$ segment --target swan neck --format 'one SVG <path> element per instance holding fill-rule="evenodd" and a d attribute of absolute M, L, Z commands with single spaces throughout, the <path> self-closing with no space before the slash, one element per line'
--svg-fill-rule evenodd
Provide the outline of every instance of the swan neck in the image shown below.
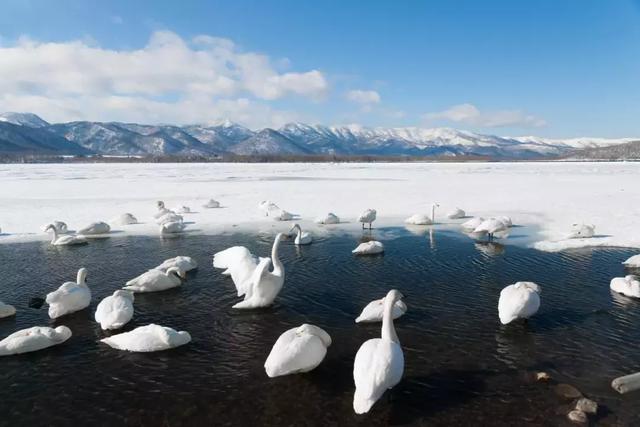
<path fill-rule="evenodd" d="M 55 243 L 57 241 L 58 237 L 58 233 L 56 227 L 52 226 L 54 227 L 50 227 L 50 228 L 53 232 L 53 237 L 51 243 Z"/>
<path fill-rule="evenodd" d="M 385 298 L 381 332 L 381 338 L 384 340 L 391 341 L 396 343 L 400 343 L 395 330 L 394 323 L 392 313 L 395 302 L 392 298 Z"/>
<path fill-rule="evenodd" d="M 281 238 L 281 234 L 278 234 L 275 239 L 273 244 L 271 257 L 272 259 L 272 263 L 274 268 L 273 270 L 273 274 L 278 276 L 282 275 L 283 270 L 283 266 L 279 259 L 278 252 L 279 247 Z"/>
<path fill-rule="evenodd" d="M 435 223 L 435 213 L 436 205 L 434 204 L 432 205 L 431 214 L 431 222 L 434 223 Z"/>
<path fill-rule="evenodd" d="M 85 279 L 86 279 L 84 271 L 81 268 L 77 273 L 77 284 L 81 285 L 85 284 Z"/>

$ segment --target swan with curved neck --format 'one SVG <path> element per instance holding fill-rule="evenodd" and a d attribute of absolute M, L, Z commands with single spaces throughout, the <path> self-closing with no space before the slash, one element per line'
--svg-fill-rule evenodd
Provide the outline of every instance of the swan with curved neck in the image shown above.
<path fill-rule="evenodd" d="M 80 268 L 77 273 L 77 277 L 76 282 L 67 282 L 61 285 L 57 290 L 47 294 L 45 301 L 49 306 L 48 313 L 51 319 L 55 319 L 64 315 L 82 310 L 89 306 L 91 299 L 91 292 L 86 284 L 87 268 Z"/>
<path fill-rule="evenodd" d="M 132 291 L 137 293 L 162 291 L 180 286 L 186 274 L 178 267 L 171 267 L 164 271 L 152 269 L 127 282 L 123 289 Z"/>
<path fill-rule="evenodd" d="M 433 203 L 431 207 L 431 220 L 432 224 L 435 224 L 435 212 L 437 207 L 439 207 L 439 204 L 437 203 Z"/>
<path fill-rule="evenodd" d="M 50 244 L 57 246 L 63 246 L 84 244 L 88 242 L 85 237 L 80 235 L 65 235 L 59 236 L 57 228 L 53 224 L 49 224 L 45 229 L 45 231 L 51 230 L 53 233 L 53 237 Z"/>
<path fill-rule="evenodd" d="M 386 390 L 392 388 L 401 381 L 404 369 L 404 358 L 402 349 L 394 327 L 393 318 L 393 309 L 396 302 L 404 296 L 396 289 L 390 291 L 385 298 L 381 331 L 381 338 L 371 339 L 362 344 L 355 357 L 353 373 L 356 389 L 354 395 L 353 405 L 354 411 L 358 414 L 366 413 L 383 394 Z"/>
<path fill-rule="evenodd" d="M 292 228 L 289 233 L 296 232 L 296 238 L 295 236 L 294 244 L 299 245 L 307 245 L 312 243 L 312 236 L 307 232 L 303 232 L 299 224 L 296 223 Z"/>

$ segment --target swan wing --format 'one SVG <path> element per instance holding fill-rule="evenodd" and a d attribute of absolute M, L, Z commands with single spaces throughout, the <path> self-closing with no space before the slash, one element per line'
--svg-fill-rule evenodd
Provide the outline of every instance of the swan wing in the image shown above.
<path fill-rule="evenodd" d="M 216 268 L 226 269 L 230 268 L 239 262 L 247 258 L 255 257 L 251 253 L 246 247 L 242 246 L 235 246 L 216 253 L 215 253 L 213 257 L 213 266 Z"/>
<path fill-rule="evenodd" d="M 120 296 L 109 296 L 102 300 L 97 307 L 95 315 L 95 320 L 101 324 L 102 329 L 117 329 L 130 321 L 133 316 L 134 309 L 131 300 Z"/>
<path fill-rule="evenodd" d="M 373 322 L 382 320 L 383 304 L 384 299 L 380 299 L 372 301 L 362 310 L 361 314 L 357 317 L 355 321 L 356 323 L 365 322 Z"/>

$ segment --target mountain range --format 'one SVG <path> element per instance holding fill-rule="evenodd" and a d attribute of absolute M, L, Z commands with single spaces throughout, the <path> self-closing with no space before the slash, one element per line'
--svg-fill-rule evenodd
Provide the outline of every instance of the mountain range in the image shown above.
<path fill-rule="evenodd" d="M 611 139 L 594 138 L 550 139 L 531 136 L 521 137 L 507 137 L 482 134 L 448 128 L 371 128 L 352 125 L 334 127 L 296 123 L 290 123 L 278 129 L 265 128 L 255 131 L 227 120 L 214 126 L 189 125 L 185 126 L 83 121 L 51 124 L 33 113 L 0 113 L 0 154 L 84 155 L 93 154 L 120 156 L 195 156 L 318 155 L 429 156 L 482 156 L 499 159 L 526 159 L 562 156 L 581 150 L 625 144 L 638 140 L 633 138 Z"/>

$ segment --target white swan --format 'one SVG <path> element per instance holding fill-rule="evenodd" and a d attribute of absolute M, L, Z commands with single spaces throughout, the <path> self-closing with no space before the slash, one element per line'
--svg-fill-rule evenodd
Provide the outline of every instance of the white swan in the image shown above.
<path fill-rule="evenodd" d="M 277 204 L 268 200 L 264 200 L 259 203 L 258 208 L 266 215 L 264 216 L 269 216 L 270 211 L 280 210 L 280 209 Z"/>
<path fill-rule="evenodd" d="M 167 234 L 172 234 L 181 233 L 187 226 L 181 221 L 169 221 L 161 224 L 160 227 L 160 234 L 164 235 Z"/>
<path fill-rule="evenodd" d="M 64 315 L 82 310 L 89 306 L 91 299 L 91 292 L 86 284 L 87 268 L 80 268 L 77 273 L 77 282 L 66 282 L 56 290 L 46 295 L 45 301 L 49 305 L 48 314 L 51 319 L 55 319 Z"/>
<path fill-rule="evenodd" d="M 595 232 L 595 225 L 590 224 L 576 223 L 577 224 L 572 224 L 572 228 L 567 238 L 571 239 L 582 238 L 590 238 L 594 236 Z"/>
<path fill-rule="evenodd" d="M 175 267 L 179 268 L 183 272 L 187 272 L 193 270 L 197 268 L 197 262 L 193 258 L 186 256 L 175 256 L 177 257 L 167 259 L 159 265 L 154 268 L 156 269 L 165 272 L 170 268 Z"/>
<path fill-rule="evenodd" d="M 68 227 L 66 223 L 62 221 L 54 221 L 46 224 L 41 227 L 42 231 L 47 232 L 47 230 L 49 226 L 53 226 L 59 234 L 66 234 L 68 231 Z"/>
<path fill-rule="evenodd" d="M 320 224 L 338 224 L 340 221 L 339 217 L 333 213 L 327 213 L 326 215 L 320 216 L 315 219 L 315 223 Z"/>
<path fill-rule="evenodd" d="M 18 331 L 12 334 L 0 341 L 0 356 L 4 356 L 32 352 L 47 348 L 64 342 L 70 338 L 72 334 L 70 329 L 65 326 L 59 326 L 54 329 L 50 327 L 40 327 L 36 326 Z"/>
<path fill-rule="evenodd" d="M 625 261 L 623 263 L 624 266 L 630 268 L 640 268 L 640 254 L 632 256 Z"/>
<path fill-rule="evenodd" d="M 58 232 L 54 226 L 51 223 L 46 229 L 46 231 L 53 230 L 53 237 L 50 244 L 57 246 L 65 246 L 85 244 L 87 243 L 87 239 L 81 235 L 65 235 L 59 236 Z"/>
<path fill-rule="evenodd" d="M 490 218 L 485 220 L 473 230 L 473 233 L 487 234 L 490 241 L 497 232 L 499 235 L 508 230 L 509 226 L 503 220 L 496 218 Z"/>
<path fill-rule="evenodd" d="M 178 332 L 171 328 L 153 324 L 139 327 L 131 331 L 110 336 L 100 341 L 115 349 L 136 352 L 152 352 L 165 350 L 177 347 L 188 343 L 192 340 L 189 333 L 185 331 Z"/>
<path fill-rule="evenodd" d="M 482 217 L 475 217 L 466 221 L 460 225 L 463 230 L 467 232 L 472 232 L 481 224 L 486 220 Z"/>
<path fill-rule="evenodd" d="M 322 329 L 316 326 L 308 324 L 304 324 L 298 327 L 290 329 L 280 335 L 273 347 L 264 365 L 266 373 L 270 378 L 291 374 L 309 372 L 318 366 L 323 360 L 332 341 L 329 335 Z"/>
<path fill-rule="evenodd" d="M 275 220 L 276 221 L 289 221 L 293 219 L 294 219 L 295 215 L 283 209 L 279 209 L 279 210 L 270 211 L 269 216 Z"/>
<path fill-rule="evenodd" d="M 235 246 L 213 254 L 213 267 L 226 270 L 222 274 L 231 276 L 233 282 L 237 290 L 237 296 L 243 296 L 246 292 L 251 278 L 259 262 L 258 258 L 249 251 L 246 247 L 240 246 Z"/>
<path fill-rule="evenodd" d="M 152 269 L 127 282 L 123 288 L 137 293 L 154 292 L 162 291 L 180 286 L 185 275 L 178 267 L 171 267 L 165 272 L 156 269 Z"/>
<path fill-rule="evenodd" d="M 4 302 L 0 301 L 0 318 L 10 317 L 11 316 L 15 315 L 16 311 L 15 307 L 11 305 L 3 303 Z"/>
<path fill-rule="evenodd" d="M 110 232 L 111 228 L 107 223 L 103 222 L 94 222 L 79 230 L 77 233 L 85 236 L 88 235 L 95 235 L 106 234 Z"/>
<path fill-rule="evenodd" d="M 136 217 L 130 213 L 124 213 L 122 214 L 117 216 L 108 221 L 110 222 L 108 223 L 118 226 L 123 226 L 127 225 L 138 224 L 138 221 Z"/>
<path fill-rule="evenodd" d="M 380 298 L 382 299 L 375 300 L 366 305 L 359 316 L 355 319 L 355 323 L 381 322 L 383 318 L 384 304 L 385 298 Z M 397 300 L 393 306 L 392 317 L 394 320 L 405 314 L 407 310 L 406 304 L 402 300 Z"/>
<path fill-rule="evenodd" d="M 175 212 L 179 214 L 190 213 L 191 213 L 191 211 L 190 207 L 181 205 L 180 206 L 176 206 L 173 210 Z"/>
<path fill-rule="evenodd" d="M 203 208 L 209 208 L 207 209 L 216 208 L 220 208 L 220 203 L 217 201 L 213 199 L 211 199 L 204 204 L 203 203 Z"/>
<path fill-rule="evenodd" d="M 274 300 L 281 290 L 284 284 L 285 274 L 284 266 L 279 259 L 278 254 L 279 244 L 284 234 L 278 233 L 275 238 L 272 250 L 271 258 L 260 258 L 259 262 L 247 284 L 244 296 L 244 300 L 232 306 L 232 308 L 241 309 L 247 309 L 270 306 Z M 268 270 L 273 263 L 273 271 Z"/>
<path fill-rule="evenodd" d="M 417 213 L 407 218 L 404 222 L 408 224 L 415 225 L 429 225 L 433 224 L 433 222 L 430 217 L 426 214 L 421 214 Z"/>
<path fill-rule="evenodd" d="M 535 282 L 518 282 L 504 288 L 501 292 L 498 305 L 499 317 L 502 324 L 507 324 L 519 318 L 527 319 L 535 314 L 538 310 L 540 306 L 540 297 L 541 289 Z"/>
<path fill-rule="evenodd" d="M 299 224 L 295 224 L 289 232 L 290 234 L 294 231 L 296 231 L 296 236 L 294 242 L 295 245 L 306 245 L 311 244 L 313 239 L 310 233 L 306 232 L 303 232 Z"/>
<path fill-rule="evenodd" d="M 152 216 L 156 219 L 158 219 L 165 215 L 169 213 L 172 213 L 172 211 L 166 208 L 164 202 L 162 201 L 157 201 L 156 204 L 158 211 Z"/>
<path fill-rule="evenodd" d="M 452 219 L 460 219 L 465 217 L 466 215 L 465 211 L 457 207 L 451 210 L 446 214 L 447 218 Z"/>
<path fill-rule="evenodd" d="M 372 227 L 372 223 L 376 220 L 377 215 L 377 211 L 374 209 L 367 209 L 359 216 L 357 221 L 361 223 L 362 223 L 362 229 L 365 229 L 365 224 L 368 223 L 369 225 L 369 229 L 373 228 Z"/>
<path fill-rule="evenodd" d="M 502 216 L 498 216 L 495 218 L 503 222 L 509 228 L 513 226 L 513 223 L 511 217 L 503 215 Z"/>
<path fill-rule="evenodd" d="M 355 357 L 353 375 L 356 388 L 354 395 L 353 404 L 354 411 L 358 414 L 366 413 L 388 388 L 389 390 L 401 381 L 404 369 L 404 356 L 394 327 L 392 313 L 395 302 L 403 297 L 401 293 L 395 289 L 390 291 L 385 298 L 384 309 L 381 332 L 381 338 L 370 339 L 362 344 Z"/>
<path fill-rule="evenodd" d="M 633 275 L 626 275 L 628 276 L 615 278 L 611 280 L 610 285 L 610 289 L 616 292 L 624 295 L 629 297 L 640 298 L 640 282 L 637 276 Z"/>
<path fill-rule="evenodd" d="M 133 301 L 134 303 L 134 296 L 132 292 L 123 290 L 116 290 L 112 295 L 105 298 L 98 304 L 95 314 L 95 319 L 101 326 L 102 330 L 112 330 L 121 328 L 132 319 L 134 312 Z"/>
<path fill-rule="evenodd" d="M 368 255 L 379 254 L 384 252 L 384 246 L 381 242 L 372 240 L 367 242 L 362 243 L 355 248 L 352 253 L 359 255 Z"/>

